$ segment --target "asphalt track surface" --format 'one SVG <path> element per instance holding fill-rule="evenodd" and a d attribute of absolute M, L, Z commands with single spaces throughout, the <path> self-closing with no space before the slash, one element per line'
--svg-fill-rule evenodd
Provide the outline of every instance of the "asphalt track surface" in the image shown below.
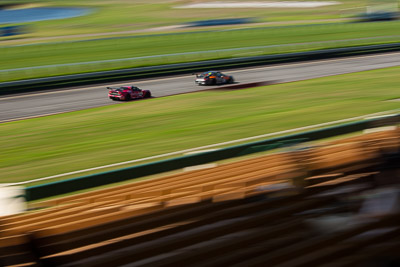
<path fill-rule="evenodd" d="M 108 99 L 106 86 L 135 85 L 143 89 L 149 89 L 152 93 L 153 97 L 163 97 L 177 94 L 194 92 L 205 89 L 217 88 L 220 86 L 199 86 L 194 84 L 194 76 L 190 75 L 180 75 L 171 77 L 142 80 L 135 80 L 117 83 L 104 84 L 91 86 L 70 88 L 63 90 L 4 96 L 0 98 L 0 122 L 5 122 L 85 109 L 108 105 L 124 104 L 124 102 L 116 102 Z M 278 83 L 304 80 L 327 76 L 391 67 L 400 65 L 400 52 L 392 53 L 371 55 L 327 60 L 303 62 L 286 64 L 237 69 L 227 71 L 219 70 L 227 74 L 233 75 L 238 84 L 257 82 L 269 82 Z"/>

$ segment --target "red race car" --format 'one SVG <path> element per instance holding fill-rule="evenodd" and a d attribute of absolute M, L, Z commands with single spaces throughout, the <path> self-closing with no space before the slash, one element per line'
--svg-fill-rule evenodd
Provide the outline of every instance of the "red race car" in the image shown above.
<path fill-rule="evenodd" d="M 150 98 L 152 93 L 148 90 L 143 90 L 135 86 L 122 86 L 120 87 L 116 87 L 116 88 L 112 87 L 108 87 L 106 88 L 110 91 L 108 93 L 108 97 L 113 100 L 123 100 L 128 101 L 133 99 L 137 99 Z"/>

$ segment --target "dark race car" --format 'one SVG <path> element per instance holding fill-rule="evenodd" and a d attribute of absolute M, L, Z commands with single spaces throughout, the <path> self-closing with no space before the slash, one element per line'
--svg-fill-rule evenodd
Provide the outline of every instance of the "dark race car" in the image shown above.
<path fill-rule="evenodd" d="M 128 101 L 132 99 L 137 99 L 150 98 L 152 93 L 148 90 L 143 90 L 135 86 L 122 86 L 120 87 L 108 87 L 106 88 L 110 91 L 108 93 L 108 97 L 113 100 L 123 100 Z"/>
<path fill-rule="evenodd" d="M 196 74 L 195 73 L 196 77 L 195 83 L 199 85 L 208 85 L 227 84 L 235 82 L 233 76 L 226 75 L 218 71 L 208 71 L 201 74 Z"/>

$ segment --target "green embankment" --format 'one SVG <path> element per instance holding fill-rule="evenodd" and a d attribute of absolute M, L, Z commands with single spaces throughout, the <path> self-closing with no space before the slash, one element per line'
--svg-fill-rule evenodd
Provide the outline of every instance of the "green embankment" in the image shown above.
<path fill-rule="evenodd" d="M 184 1 L 154 0 L 146 1 L 140 0 L 120 1 L 98 0 L 72 0 L 68 1 L 60 0 L 42 0 L 38 1 L 26 0 L 1 0 L 1 5 L 13 4 L 15 7 L 24 8 L 30 7 L 59 6 L 93 8 L 92 13 L 86 16 L 29 23 L 32 27 L 32 32 L 26 36 L 36 38 L 69 35 L 122 32 L 148 29 L 153 29 L 158 27 L 183 24 L 189 22 L 202 20 L 251 17 L 260 22 L 287 23 L 291 22 L 302 23 L 322 22 L 320 20 L 341 19 L 366 10 L 366 2 L 361 0 L 346 0 L 334 5 L 310 8 L 232 8 L 180 9 L 176 7 L 191 1 Z M 243 0 L 240 2 L 255 2 L 251 0 Z M 24 40 L 14 40 L 19 42 Z"/>
<path fill-rule="evenodd" d="M 8 62 L 0 66 L 0 70 L 24 68 L 47 65 L 68 64 L 82 62 L 121 59 L 159 55 L 167 55 L 142 59 L 138 59 L 68 66 L 59 66 L 35 69 L 7 71 L 0 72 L 0 81 L 6 81 L 66 74 L 87 72 L 122 68 L 186 62 L 212 59 L 238 57 L 306 51 L 310 50 L 396 42 L 400 41 L 399 29 L 400 21 L 388 22 L 368 23 L 297 26 L 278 28 L 257 28 L 245 30 L 226 31 L 220 32 L 186 33 L 185 34 L 133 37 L 118 39 L 108 39 L 78 42 L 42 44 L 27 46 L 0 47 L 3 62 Z M 167 54 L 198 52 L 184 55 L 169 55 Z M 213 50 L 239 49 L 237 48 L 245 48 L 241 50 L 230 50 L 217 52 Z"/>
<path fill-rule="evenodd" d="M 366 23 L 344 23 L 336 21 L 365 10 L 365 2 L 357 0 L 342 1 L 337 5 L 316 8 L 228 9 L 179 9 L 173 8 L 185 2 L 167 1 L 114 1 L 96 0 L 82 1 L 72 0 L 67 2 L 53 0 L 36 2 L 32 6 L 79 6 L 93 8 L 93 13 L 81 17 L 29 23 L 31 32 L 23 36 L 1 37 L 0 52 L 3 64 L 0 65 L 0 82 L 58 75 L 134 67 L 213 59 L 304 51 L 319 49 L 383 43 L 400 42 L 399 21 Z M 277 24 L 269 24 L 234 25 L 196 29 L 192 28 L 174 29 L 158 27 L 178 25 L 192 21 L 220 18 L 242 18 L 251 17 L 260 23 L 272 22 Z M 4 70 L 42 66 L 75 63 L 190 52 L 204 51 L 189 55 L 169 56 L 138 60 L 133 60 L 70 66 L 65 66 L 13 71 Z M 271 45 L 275 47 L 211 53 L 207 51 L 214 50 Z M 308 43 L 303 45 L 287 46 L 287 44 Z M 286 23 L 299 24 L 288 26 L 278 26 Z M 20 0 L 14 2 L 22 4 L 30 1 Z M 160 33 L 174 33 L 170 35 L 156 35 Z M 149 31 L 139 32 L 145 28 Z M 6 0 L 4 4 L 11 2 Z M 124 38 L 114 38 L 119 36 Z"/>
<path fill-rule="evenodd" d="M 21 121 L 3 123 L 0 128 L 0 183 L 8 183 L 21 181 L 140 158 L 205 145 L 310 125 L 399 108 L 399 101 L 389 101 L 400 97 L 398 87 L 400 80 L 400 67 L 349 74 L 291 83 L 230 91 L 209 91 L 138 101 Z"/>

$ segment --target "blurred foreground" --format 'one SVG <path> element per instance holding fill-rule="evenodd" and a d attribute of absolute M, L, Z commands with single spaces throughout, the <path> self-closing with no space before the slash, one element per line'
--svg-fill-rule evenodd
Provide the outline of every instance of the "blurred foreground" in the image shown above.
<path fill-rule="evenodd" d="M 3 230 L 0 244 L 1 252 L 0 261 L 4 267 L 20 263 L 26 266 L 128 266 L 397 266 L 400 262 L 398 251 L 400 243 L 400 189 L 399 185 L 400 135 L 399 127 L 322 144 L 208 168 L 188 171 L 158 179 L 124 185 L 37 203 L 31 207 L 39 210 L 24 214 L 2 217 L 1 224 Z"/>

